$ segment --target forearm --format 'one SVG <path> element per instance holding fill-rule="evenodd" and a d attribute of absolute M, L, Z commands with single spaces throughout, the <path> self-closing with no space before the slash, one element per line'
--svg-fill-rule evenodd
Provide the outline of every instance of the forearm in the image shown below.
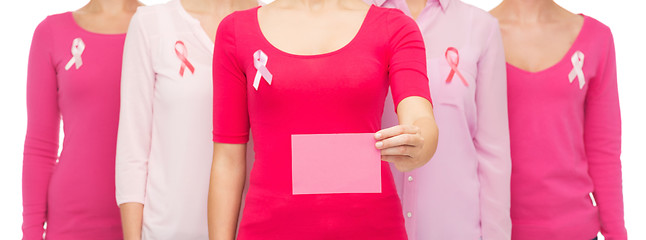
<path fill-rule="evenodd" d="M 424 99 L 419 97 L 410 97 L 401 101 L 398 107 L 398 117 L 400 125 L 412 125 L 418 127 L 423 140 L 423 144 L 418 154 L 415 155 L 413 161 L 411 161 L 412 165 L 408 167 L 411 170 L 425 165 L 432 157 L 436 151 L 437 147 L 439 130 L 438 129 L 434 117 L 431 103 Z"/>
<path fill-rule="evenodd" d="M 420 128 L 420 132 L 424 139 L 424 144 L 422 148 L 421 153 L 417 157 L 419 160 L 419 165 L 414 167 L 416 168 L 420 167 L 426 164 L 432 157 L 436 151 L 437 147 L 438 139 L 438 129 L 434 119 L 431 115 L 426 117 L 422 117 L 418 119 L 412 124 Z"/>
<path fill-rule="evenodd" d="M 241 146 L 236 146 L 228 144 L 228 147 L 239 148 L 235 153 L 230 153 L 230 149 L 224 150 L 216 143 L 214 149 L 214 156 L 211 171 L 208 199 L 208 218 L 209 238 L 212 240 L 233 240 L 235 237 L 238 217 L 244 185 L 246 172 L 246 167 L 244 145 L 242 145 L 242 150 L 239 150 Z"/>
<path fill-rule="evenodd" d="M 143 207 L 144 205 L 140 203 L 128 202 L 120 205 L 121 216 L 124 236 L 124 240 L 137 240 L 141 239 L 142 228 L 143 216 Z"/>

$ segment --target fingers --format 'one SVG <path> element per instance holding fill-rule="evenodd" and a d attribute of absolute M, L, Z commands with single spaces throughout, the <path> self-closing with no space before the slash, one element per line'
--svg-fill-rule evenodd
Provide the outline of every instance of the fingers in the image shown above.
<path fill-rule="evenodd" d="M 383 149 L 381 151 L 381 156 L 399 156 L 414 157 L 416 151 L 414 147 L 408 146 L 396 146 L 398 147 L 394 147 Z"/>
<path fill-rule="evenodd" d="M 384 161 L 392 163 L 399 164 L 403 162 L 410 161 L 411 159 L 410 157 L 406 156 L 382 156 L 382 161 Z"/>
<path fill-rule="evenodd" d="M 394 163 L 397 169 L 401 171 L 406 171 L 414 169 L 418 161 L 415 159 L 418 155 L 424 144 L 424 139 L 421 134 L 420 128 L 414 125 L 400 125 L 385 129 L 384 129 L 374 134 L 377 141 L 374 146 L 381 151 L 381 159 L 384 161 Z"/>
<path fill-rule="evenodd" d="M 375 138 L 378 140 L 382 140 L 390 138 L 398 135 L 407 134 L 418 134 L 420 130 L 420 128 L 414 125 L 398 125 L 396 126 L 384 129 L 381 130 L 376 133 L 375 134 Z"/>
<path fill-rule="evenodd" d="M 401 146 L 411 146 L 415 147 L 423 145 L 424 141 L 423 137 L 419 134 L 400 134 L 402 135 L 397 135 L 377 142 L 375 145 L 378 149 L 382 150 L 390 148 L 393 148 Z"/>

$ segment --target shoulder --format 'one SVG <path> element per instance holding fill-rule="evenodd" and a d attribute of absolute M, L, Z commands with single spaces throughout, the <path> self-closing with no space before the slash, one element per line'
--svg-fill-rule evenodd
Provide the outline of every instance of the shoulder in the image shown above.
<path fill-rule="evenodd" d="M 608 57 L 609 53 L 614 52 L 614 40 L 613 35 L 610 28 L 606 25 L 599 21 L 589 16 L 583 15 L 584 19 L 583 26 L 579 34 L 581 35 L 577 38 L 581 38 L 577 42 L 578 47 L 585 50 L 586 55 L 595 56 L 595 55 L 599 58 L 603 58 Z"/>
<path fill-rule="evenodd" d="M 374 12 L 374 15 L 378 17 L 384 17 L 388 18 L 383 20 L 405 21 L 409 20 L 414 22 L 412 18 L 406 15 L 402 10 L 395 8 L 381 7 L 374 5 L 370 6 Z M 383 18 L 378 18 L 381 19 Z"/>
<path fill-rule="evenodd" d="M 74 29 L 73 25 L 76 24 L 73 19 L 72 12 L 66 12 L 62 13 L 54 14 L 48 16 L 43 20 L 39 23 L 34 31 L 34 39 L 43 38 L 50 39 L 47 41 L 51 41 L 57 35 L 63 34 L 69 32 L 69 29 Z"/>
<path fill-rule="evenodd" d="M 256 22 L 257 20 L 257 11 L 259 7 L 255 7 L 245 10 L 234 11 L 234 12 L 228 15 L 220 22 L 220 26 L 224 25 L 233 27 L 235 24 L 240 23 L 249 23 Z"/>
<path fill-rule="evenodd" d="M 41 23 L 42 24 L 60 24 L 66 22 L 67 22 L 71 19 L 73 19 L 72 13 L 73 12 L 70 11 L 66 12 L 55 14 L 50 15 L 45 18 Z"/>
<path fill-rule="evenodd" d="M 36 29 L 37 32 L 50 31 L 54 28 L 59 27 L 64 28 L 68 28 L 70 24 L 74 24 L 73 15 L 72 17 L 72 12 L 65 12 L 63 13 L 53 14 L 48 16 L 42 21 L 41 21 Z"/>
<path fill-rule="evenodd" d="M 415 30 L 419 31 L 417 24 L 412 18 L 399 9 L 393 8 L 387 8 L 375 6 L 372 6 L 374 12 L 373 17 L 378 23 L 378 25 L 386 25 L 386 29 L 390 32 L 405 29 Z"/>
<path fill-rule="evenodd" d="M 612 38 L 612 34 L 611 30 L 608 26 L 594 18 L 589 16 L 583 15 L 584 19 L 584 26 L 583 26 L 588 35 L 592 35 L 597 37 L 601 37 L 601 39 L 610 39 Z"/>
<path fill-rule="evenodd" d="M 245 10 L 235 11 L 228 15 L 219 23 L 218 30 L 218 35 L 224 33 L 232 33 L 236 31 L 234 30 L 240 28 L 243 29 L 250 29 L 253 23 L 257 22 L 257 11 L 259 7 L 256 7 Z"/>
<path fill-rule="evenodd" d="M 176 31 L 170 30 L 175 25 L 171 23 L 177 23 L 182 21 L 182 18 L 177 8 L 173 4 L 177 1 L 171 1 L 170 3 L 146 6 L 139 6 L 133 16 L 132 16 L 128 32 L 139 31 L 145 35 L 153 36 L 173 34 Z"/>
<path fill-rule="evenodd" d="M 498 20 L 492 15 L 488 12 L 480 8 L 467 3 L 465 3 L 459 0 L 452 0 L 451 2 L 452 6 L 449 7 L 454 7 L 458 9 L 462 13 L 466 12 L 470 13 L 472 17 L 472 21 L 476 22 L 476 23 L 484 28 L 493 29 L 497 29 L 499 26 Z"/>
<path fill-rule="evenodd" d="M 142 25 L 147 25 L 151 24 L 158 23 L 159 17 L 162 16 L 165 18 L 174 18 L 173 10 L 172 6 L 169 5 L 173 2 L 170 3 L 147 6 L 142 6 L 138 7 L 134 15 L 133 16 L 131 21 L 136 22 Z"/>

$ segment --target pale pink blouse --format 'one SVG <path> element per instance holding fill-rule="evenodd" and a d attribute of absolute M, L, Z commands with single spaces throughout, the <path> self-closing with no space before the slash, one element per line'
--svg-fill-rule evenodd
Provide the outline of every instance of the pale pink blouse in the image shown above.
<path fill-rule="evenodd" d="M 416 21 L 423 35 L 426 45 L 429 83 L 434 104 L 434 112 L 439 130 L 438 150 L 428 164 L 411 172 L 402 173 L 392 168 L 402 203 L 409 238 L 423 240 L 449 239 L 454 240 L 471 240 L 475 239 L 494 240 L 510 239 L 511 230 L 510 209 L 510 176 L 511 166 L 509 144 L 505 61 L 502 42 L 497 21 L 485 11 L 456 0 L 429 0 Z M 405 0 L 371 0 L 378 6 L 398 8 L 410 16 L 410 12 Z M 398 122 L 391 104 L 385 104 L 383 127 L 395 126 Z"/>

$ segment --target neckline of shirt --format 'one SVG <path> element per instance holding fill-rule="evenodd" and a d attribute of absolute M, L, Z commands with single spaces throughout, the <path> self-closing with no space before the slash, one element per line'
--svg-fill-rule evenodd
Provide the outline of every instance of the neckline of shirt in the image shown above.
<path fill-rule="evenodd" d="M 70 21 L 72 26 L 78 30 L 87 34 L 92 35 L 103 37 L 125 37 L 127 33 L 113 33 L 115 34 L 105 33 L 93 32 L 83 28 L 78 23 L 74 17 L 73 12 L 69 10 L 66 14 L 68 17 Z"/>
<path fill-rule="evenodd" d="M 538 75 L 548 73 L 552 71 L 560 66 L 570 58 L 568 57 L 573 55 L 576 50 L 575 50 L 579 43 L 582 39 L 583 34 L 586 30 L 589 23 L 589 17 L 583 14 L 578 14 L 584 17 L 583 23 L 576 38 L 566 53 L 562 56 L 560 60 L 554 64 L 544 69 L 536 71 L 529 71 L 516 66 L 506 61 L 507 69 L 511 69 L 524 74 L 531 75 Z"/>
<path fill-rule="evenodd" d="M 366 23 L 371 16 L 373 11 L 376 6 L 371 4 L 363 20 L 359 29 L 350 41 L 340 48 L 329 52 L 324 53 L 307 55 L 305 54 L 296 54 L 287 52 L 280 49 L 275 46 L 267 39 L 262 31 L 258 17 L 258 10 L 263 6 L 259 6 L 254 9 L 253 19 L 256 30 L 260 36 L 261 40 L 272 49 L 277 52 L 284 55 L 297 58 L 318 58 L 325 57 L 337 54 L 344 51 L 354 45 L 355 43 L 365 30 L 367 23 Z"/>
<path fill-rule="evenodd" d="M 213 52 L 214 48 L 214 42 L 210 38 L 204 29 L 203 29 L 199 20 L 190 15 L 182 5 L 180 0 L 172 0 L 169 4 L 177 10 L 181 16 L 191 24 L 192 31 L 204 46 L 212 52 Z"/>

